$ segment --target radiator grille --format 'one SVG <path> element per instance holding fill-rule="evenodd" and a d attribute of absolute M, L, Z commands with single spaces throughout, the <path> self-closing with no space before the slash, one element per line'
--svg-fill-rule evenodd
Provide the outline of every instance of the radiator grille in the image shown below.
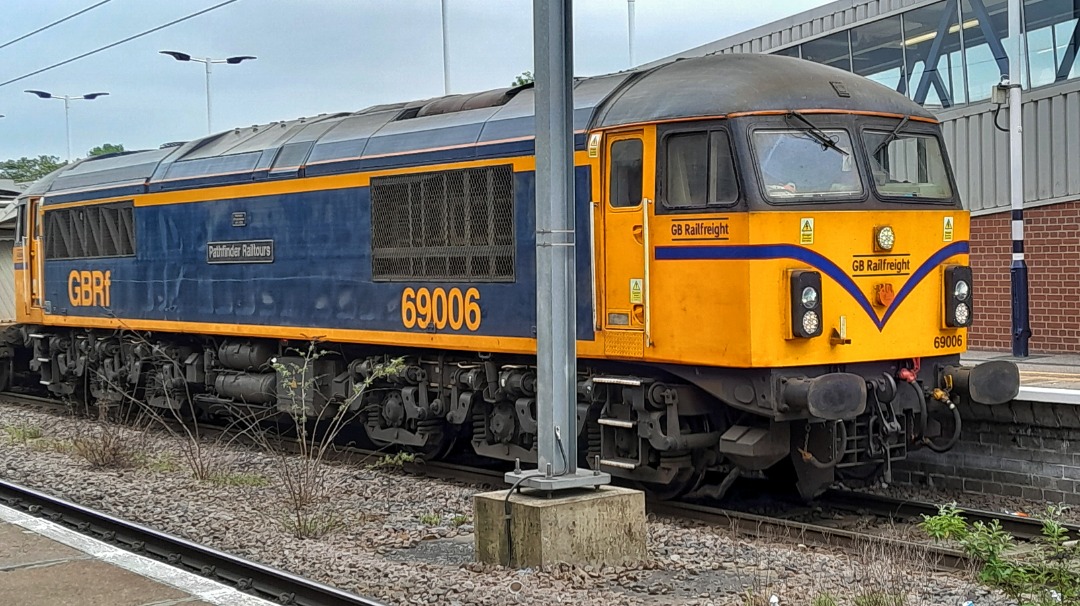
<path fill-rule="evenodd" d="M 45 211 L 45 259 L 67 259 L 133 256 L 136 251 L 133 207 L 129 204 L 97 205 Z"/>
<path fill-rule="evenodd" d="M 371 185 L 372 274 L 375 280 L 384 281 L 422 280 L 427 281 L 513 281 L 515 276 L 514 191 L 512 166 L 507 165 L 372 178 Z"/>

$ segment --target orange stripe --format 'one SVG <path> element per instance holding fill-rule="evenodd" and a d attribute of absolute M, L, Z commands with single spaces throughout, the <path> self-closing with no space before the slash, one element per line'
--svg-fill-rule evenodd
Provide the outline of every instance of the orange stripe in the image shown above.
<path fill-rule="evenodd" d="M 94 328 L 118 330 L 132 330 L 226 336 L 241 336 L 271 339 L 308 340 L 405 347 L 423 347 L 439 349 L 457 349 L 512 354 L 536 354 L 536 339 L 520 337 L 495 337 L 482 335 L 417 332 L 371 331 L 367 330 L 235 324 L 104 318 L 96 317 L 45 315 L 41 323 L 45 325 Z M 599 349 L 599 334 L 596 341 L 579 341 L 579 354 L 594 353 Z"/>
<path fill-rule="evenodd" d="M 940 123 L 936 119 L 883 112 L 856 110 L 824 109 L 809 109 L 805 110 L 760 110 L 703 116 L 657 120 L 645 122 L 637 122 L 597 128 L 592 132 L 599 132 L 642 127 L 651 125 L 726 119 L 750 116 L 784 115 L 794 111 L 805 114 L 844 114 L 890 118 L 901 119 L 907 116 L 910 120 L 936 124 Z"/>
<path fill-rule="evenodd" d="M 44 211 L 132 200 L 136 207 L 210 201 L 220 199 L 238 199 L 269 195 L 331 190 L 367 186 L 373 177 L 407 174 L 472 167 L 499 165 L 510 163 L 516 172 L 527 172 L 535 169 L 535 157 L 525 156 L 486 159 L 388 169 L 361 173 L 357 172 L 300 179 L 274 180 L 169 191 L 54 204 L 41 206 Z M 579 167 L 592 166 L 586 151 L 575 151 L 575 165 Z"/>
<path fill-rule="evenodd" d="M 919 121 L 934 124 L 939 124 L 938 120 L 932 118 L 928 118 L 910 115 L 881 112 L 858 110 L 824 109 L 809 109 L 805 110 L 770 110 L 739 112 L 728 114 L 731 118 L 738 117 L 762 115 L 785 115 L 794 111 L 804 114 L 844 114 L 901 119 L 906 117 L 913 121 Z"/>

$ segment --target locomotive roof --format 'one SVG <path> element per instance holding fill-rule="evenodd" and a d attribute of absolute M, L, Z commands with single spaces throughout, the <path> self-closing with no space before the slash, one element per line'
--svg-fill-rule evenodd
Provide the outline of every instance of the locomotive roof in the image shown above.
<path fill-rule="evenodd" d="M 355 113 L 341 113 L 231 130 L 161 149 L 90 158 L 68 165 L 30 186 L 22 196 L 46 194 L 48 203 L 228 184 L 517 155 L 533 153 L 533 89 L 527 86 L 372 107 Z M 854 110 L 933 118 L 931 113 L 891 89 L 850 73 L 816 63 L 781 56 L 746 54 L 726 54 L 679 60 L 653 68 L 574 80 L 574 123 L 576 148 L 583 149 L 585 130 L 639 123 L 763 111 L 804 110 Z"/>

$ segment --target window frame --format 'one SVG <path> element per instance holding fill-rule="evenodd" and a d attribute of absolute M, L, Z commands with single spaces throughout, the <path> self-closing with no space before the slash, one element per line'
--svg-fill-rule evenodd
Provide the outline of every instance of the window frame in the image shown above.
<path fill-rule="evenodd" d="M 856 163 L 856 172 L 859 176 L 861 187 L 860 195 L 825 199 L 809 197 L 775 198 L 769 195 L 758 156 L 758 149 L 754 141 L 755 134 L 760 131 L 794 131 L 802 130 L 787 123 L 760 123 L 752 125 L 746 129 L 746 142 L 749 147 L 749 153 L 760 199 L 770 206 L 808 206 L 813 207 L 826 205 L 865 204 L 869 199 L 871 190 L 866 185 L 867 177 L 865 173 L 867 162 L 865 155 L 858 150 L 862 148 L 861 137 L 857 143 L 852 136 L 853 130 L 851 124 L 845 120 L 844 124 L 837 124 L 830 120 L 823 120 L 825 116 L 815 115 L 811 117 L 817 127 L 824 131 L 841 130 L 847 134 L 851 143 L 851 154 Z M 854 129 L 858 134 L 858 128 Z"/>
<path fill-rule="evenodd" d="M 935 198 L 900 196 L 883 194 L 870 174 L 867 179 L 876 198 L 883 201 L 907 204 L 925 204 L 938 206 L 958 204 L 959 194 L 948 151 L 941 133 L 927 129 L 913 128 L 910 121 L 898 134 L 930 138 L 937 141 L 951 194 L 946 198 Z M 896 125 L 863 124 L 859 128 L 859 146 L 862 151 L 867 172 L 870 173 L 870 167 L 872 160 L 871 151 L 867 146 L 865 138 L 866 132 L 890 134 Z"/>
<path fill-rule="evenodd" d="M 745 195 L 740 159 L 735 142 L 735 134 L 728 123 L 703 124 L 694 122 L 693 124 L 681 124 L 658 133 L 657 140 L 656 185 L 655 189 L 658 202 L 655 206 L 657 214 L 699 213 L 714 209 L 730 209 L 739 205 L 743 202 Z M 681 206 L 672 206 L 668 204 L 667 195 L 668 153 L 668 140 L 672 137 L 683 135 L 704 134 L 706 138 L 706 153 L 712 153 L 711 137 L 713 132 L 723 132 L 726 136 L 734 173 L 734 180 L 736 188 L 736 196 L 731 202 L 707 202 L 703 205 Z M 710 171 L 714 168 L 708 158 L 706 164 Z M 708 189 L 710 173 L 706 173 L 706 189 Z"/>
<path fill-rule="evenodd" d="M 645 141 L 644 136 L 640 131 L 624 133 L 614 133 L 605 148 L 606 171 L 603 177 L 605 179 L 606 203 L 608 210 L 616 212 L 623 212 L 639 210 L 645 197 Z M 614 146 L 624 142 L 634 142 L 639 145 L 641 154 L 641 172 L 640 195 L 638 201 L 632 205 L 618 205 L 614 204 L 612 172 L 614 168 L 613 155 Z"/>

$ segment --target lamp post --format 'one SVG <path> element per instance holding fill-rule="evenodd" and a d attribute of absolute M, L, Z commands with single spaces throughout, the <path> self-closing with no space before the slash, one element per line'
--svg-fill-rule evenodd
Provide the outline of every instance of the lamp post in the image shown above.
<path fill-rule="evenodd" d="M 48 92 L 37 90 L 26 90 L 25 92 L 35 95 L 43 99 L 56 99 L 64 101 L 65 111 L 65 119 L 67 150 L 67 160 L 70 164 L 72 160 L 71 142 L 70 123 L 70 100 L 93 100 L 99 97 L 108 95 L 108 92 L 98 92 L 81 95 L 70 96 L 66 95 L 55 95 Z"/>
<path fill-rule="evenodd" d="M 628 16 L 628 45 L 629 67 L 631 68 L 635 67 L 634 39 L 635 39 L 635 0 L 627 0 Z"/>
<path fill-rule="evenodd" d="M 203 58 L 197 58 L 185 53 L 174 51 L 160 51 L 160 53 L 170 56 L 178 61 L 187 62 L 195 62 L 205 64 L 206 92 L 207 118 L 207 131 L 209 135 L 212 131 L 212 106 L 211 83 L 212 64 L 238 64 L 247 60 L 255 60 L 256 56 L 234 56 L 221 59 Z"/>
<path fill-rule="evenodd" d="M 1024 48 L 1021 0 L 1009 0 L 1008 5 L 1009 34 L 1013 41 L 1009 56 L 1009 73 L 1008 77 L 1010 192 L 1012 247 L 1012 260 L 1010 265 L 1012 349 L 1013 357 L 1027 357 L 1029 353 L 1030 326 L 1028 269 L 1024 252 L 1024 159 L 1021 68 Z"/>
<path fill-rule="evenodd" d="M 448 26 L 447 15 L 447 0 L 441 0 L 442 49 L 443 57 L 443 68 L 444 90 L 444 95 L 450 95 L 449 56 Z"/>

